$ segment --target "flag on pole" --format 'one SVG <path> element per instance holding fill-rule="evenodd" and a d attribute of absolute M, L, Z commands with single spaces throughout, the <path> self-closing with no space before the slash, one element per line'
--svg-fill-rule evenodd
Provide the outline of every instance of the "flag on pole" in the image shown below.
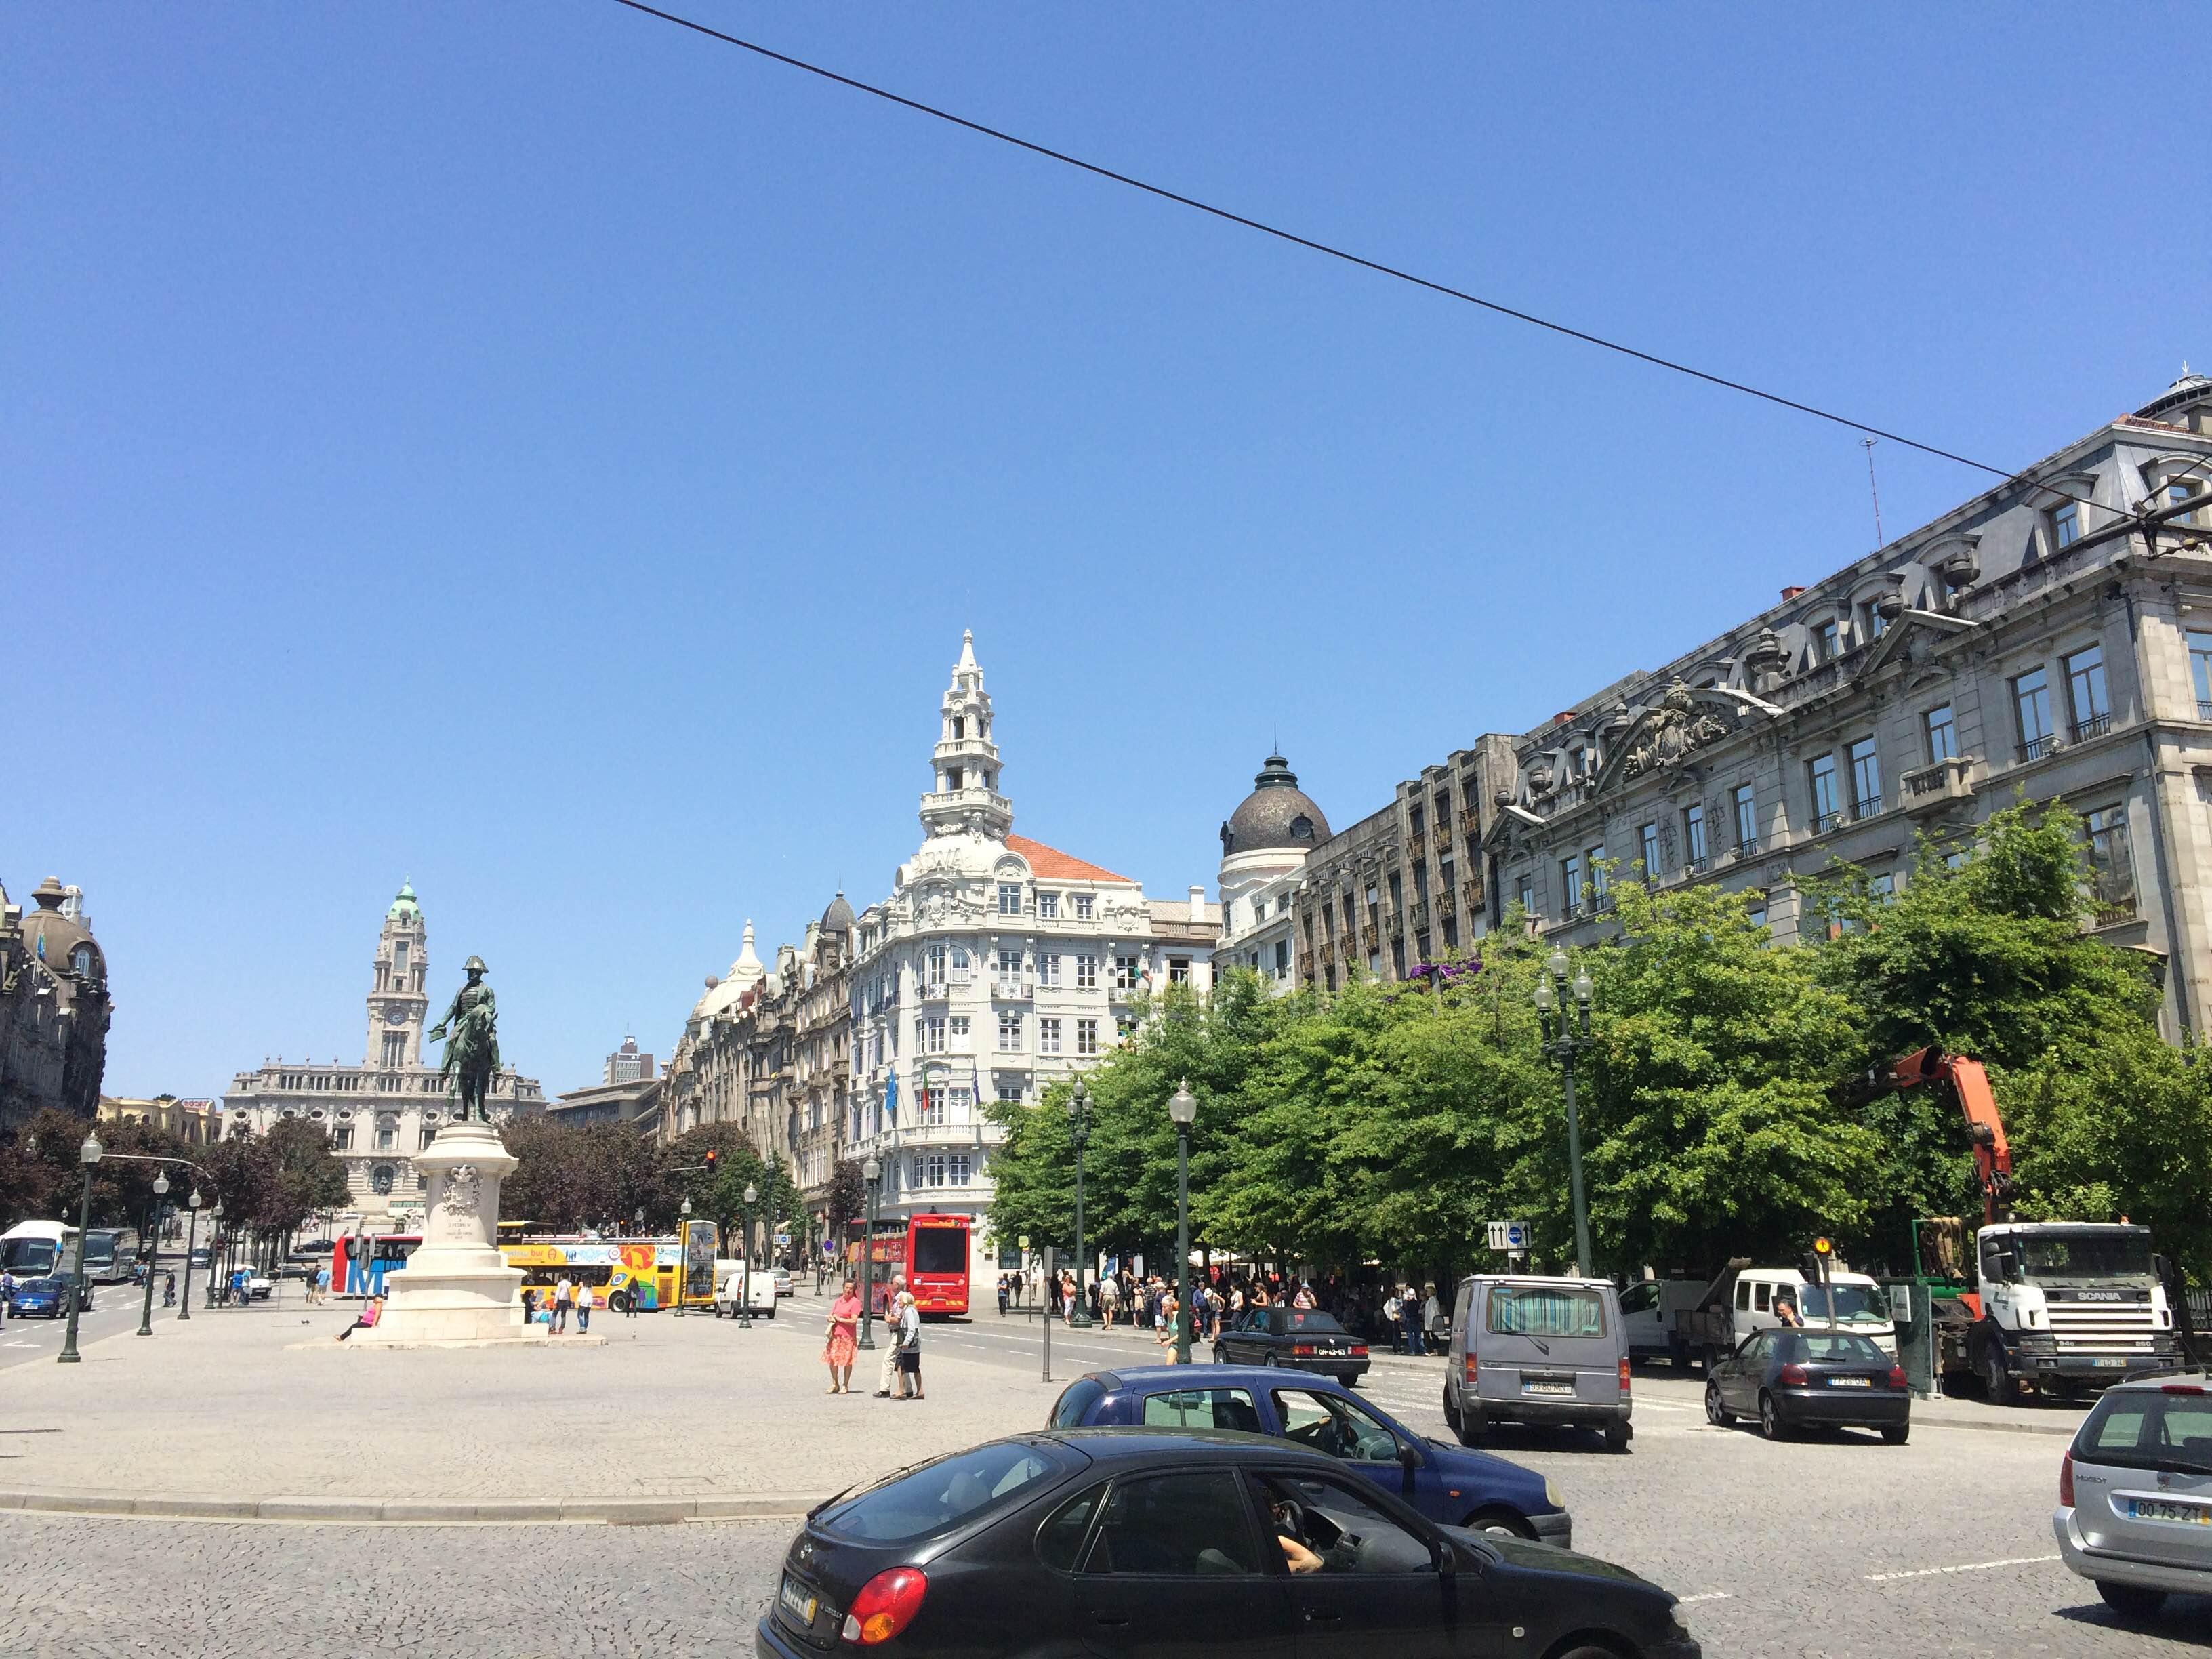
<path fill-rule="evenodd" d="M 897 1104 L 897 1074 L 895 1070 L 887 1074 L 883 1108 L 885 1124 L 895 1124 Z"/>

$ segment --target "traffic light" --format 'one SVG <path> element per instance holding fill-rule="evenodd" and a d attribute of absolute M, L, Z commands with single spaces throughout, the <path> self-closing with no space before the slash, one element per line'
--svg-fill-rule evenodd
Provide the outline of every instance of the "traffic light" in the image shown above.
<path fill-rule="evenodd" d="M 719 1154 L 717 1150 L 710 1148 L 704 1152 L 704 1162 L 706 1172 L 711 1176 L 716 1172 Z"/>

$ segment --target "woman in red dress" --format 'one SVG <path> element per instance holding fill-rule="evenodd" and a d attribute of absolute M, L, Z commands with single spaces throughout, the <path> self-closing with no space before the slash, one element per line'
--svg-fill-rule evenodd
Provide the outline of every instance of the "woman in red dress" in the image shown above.
<path fill-rule="evenodd" d="M 850 1373 L 854 1363 L 860 1307 L 854 1281 L 848 1278 L 830 1310 L 824 1358 L 830 1373 L 830 1394 L 850 1393 Z"/>

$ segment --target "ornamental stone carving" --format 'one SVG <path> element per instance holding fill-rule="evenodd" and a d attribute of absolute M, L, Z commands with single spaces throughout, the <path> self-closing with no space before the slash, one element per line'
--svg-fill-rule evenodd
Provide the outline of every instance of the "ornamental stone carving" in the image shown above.
<path fill-rule="evenodd" d="M 1649 714 L 1625 762 L 1626 775 L 1632 778 L 1677 764 L 1693 750 L 1725 737 L 1729 726 L 1717 714 L 1697 708 L 1689 688 L 1679 679 L 1671 685 L 1658 707 Z"/>

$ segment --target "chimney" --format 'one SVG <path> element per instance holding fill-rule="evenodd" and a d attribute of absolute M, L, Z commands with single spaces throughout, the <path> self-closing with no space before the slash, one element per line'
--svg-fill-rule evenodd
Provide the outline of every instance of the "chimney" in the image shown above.
<path fill-rule="evenodd" d="M 1785 603 L 1793 600 L 1804 593 L 1808 590 L 1802 586 L 1786 586 L 1780 590 L 1781 600 Z"/>
<path fill-rule="evenodd" d="M 1193 884 L 1188 889 L 1191 918 L 1194 922 L 1201 919 L 1206 901 L 1203 885 Z"/>

